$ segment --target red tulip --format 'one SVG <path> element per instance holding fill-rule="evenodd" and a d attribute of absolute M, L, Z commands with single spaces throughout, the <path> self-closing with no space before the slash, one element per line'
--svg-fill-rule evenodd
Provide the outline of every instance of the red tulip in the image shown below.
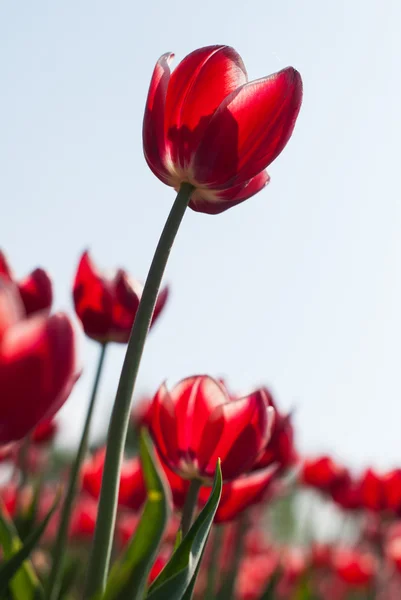
<path fill-rule="evenodd" d="M 71 520 L 69 530 L 69 535 L 70 539 L 79 541 L 84 540 L 91 540 L 94 534 L 95 530 L 98 506 L 96 501 L 89 496 L 79 496 L 76 502 L 71 516 Z"/>
<path fill-rule="evenodd" d="M 401 469 L 396 469 L 384 475 L 382 481 L 383 487 L 383 491 L 385 498 L 385 504 L 387 509 L 395 512 L 399 514 L 401 511 Z"/>
<path fill-rule="evenodd" d="M 294 430 L 291 419 L 291 414 L 284 414 L 280 413 L 274 400 L 268 389 L 264 388 L 265 396 L 269 406 L 273 407 L 275 411 L 275 419 L 270 440 L 268 442 L 263 452 L 254 465 L 254 469 L 258 469 L 266 467 L 273 464 L 278 464 L 280 471 L 284 471 L 294 465 L 297 459 L 297 455 L 294 444 Z"/>
<path fill-rule="evenodd" d="M 16 283 L 27 315 L 46 310 L 50 310 L 53 298 L 52 283 L 50 278 L 46 271 L 38 267 L 30 274 L 20 281 Z M 0 277 L 8 281 L 16 281 L 6 259 L 4 254 L 0 250 Z"/>
<path fill-rule="evenodd" d="M 384 491 L 383 478 L 372 469 L 370 468 L 365 471 L 360 482 L 360 490 L 361 502 L 364 508 L 378 512 L 384 510 L 386 507 L 386 500 Z"/>
<path fill-rule="evenodd" d="M 343 467 L 336 463 L 333 459 L 328 456 L 322 456 L 314 459 L 305 459 L 303 463 L 300 477 L 303 483 L 310 486 L 326 492 L 347 477 L 347 470 Z"/>
<path fill-rule="evenodd" d="M 351 475 L 346 471 L 346 476 L 340 478 L 333 483 L 329 491 L 332 499 L 342 508 L 348 510 L 359 510 L 364 507 L 362 503 L 360 482 L 356 480 L 352 479 Z"/>
<path fill-rule="evenodd" d="M 86 334 L 91 338 L 102 343 L 110 342 L 127 343 L 138 308 L 144 285 L 129 277 L 127 273 L 120 269 L 116 271 L 109 277 L 97 270 L 86 250 L 81 257 L 76 274 L 73 289 L 73 294 L 75 309 Z M 152 320 L 152 325 L 164 307 L 168 296 L 168 287 L 161 291 L 157 301 Z"/>
<path fill-rule="evenodd" d="M 369 585 L 373 580 L 376 574 L 377 568 L 377 564 L 373 555 L 367 552 L 362 552 L 356 549 L 346 548 L 338 548 L 333 555 L 333 567 L 338 577 L 351 586 L 362 587 Z"/>
<path fill-rule="evenodd" d="M 61 313 L 49 317 L 43 314 L 18 320 L 19 300 L 12 285 L 1 282 L 0 287 L 0 308 L 5 311 L 0 318 L 0 374 L 0 413 L 2 417 L 0 424 L 0 444 L 5 444 L 22 439 L 45 418 L 49 418 L 57 412 L 67 398 L 77 378 L 74 329 L 69 318 Z"/>
<path fill-rule="evenodd" d="M 222 493 L 215 517 L 215 522 L 220 523 L 227 522 L 235 519 L 249 507 L 263 500 L 266 496 L 273 481 L 277 471 L 275 467 L 270 467 L 240 477 L 224 484 L 222 489 Z M 202 487 L 200 494 L 200 498 L 201 504 L 206 504 L 211 492 L 211 487 Z"/>
<path fill-rule="evenodd" d="M 237 400 L 230 400 L 224 388 L 215 380 L 207 376 L 194 376 L 183 380 L 173 388 L 171 393 L 164 384 L 160 387 L 153 401 L 151 431 L 155 443 L 164 461 L 174 470 L 186 479 L 199 478 L 209 482 L 213 477 L 217 459 L 221 459 L 222 474 L 225 480 L 231 480 L 250 470 L 270 435 L 274 417 L 274 410 L 266 405 L 263 392 L 259 391 Z"/>
<path fill-rule="evenodd" d="M 253 196 L 268 183 L 269 177 L 265 170 L 283 150 L 292 133 L 302 100 L 302 84 L 300 74 L 291 67 L 259 80 L 248 82 L 245 68 L 241 58 L 234 49 L 227 46 L 210 46 L 196 50 L 184 58 L 171 75 L 169 64 L 174 55 L 170 53 L 163 55 L 156 64 L 150 85 L 145 111 L 143 127 L 143 144 L 146 161 L 155 175 L 166 184 L 178 190 L 182 182 L 188 182 L 195 186 L 189 206 L 194 210 L 211 214 L 219 213 Z"/>
<path fill-rule="evenodd" d="M 135 510 L 139 510 L 143 504 L 146 498 L 146 489 L 141 466 L 138 456 L 123 462 L 121 470 L 118 500 L 119 505 Z M 97 500 L 100 495 L 106 450 L 102 448 L 91 457 L 84 462 L 81 472 L 82 489 Z"/>
<path fill-rule="evenodd" d="M 42 421 L 36 426 L 31 435 L 31 442 L 36 445 L 48 444 L 53 441 L 56 434 L 58 430 L 58 426 L 57 422 L 54 418 L 50 418 Z"/>

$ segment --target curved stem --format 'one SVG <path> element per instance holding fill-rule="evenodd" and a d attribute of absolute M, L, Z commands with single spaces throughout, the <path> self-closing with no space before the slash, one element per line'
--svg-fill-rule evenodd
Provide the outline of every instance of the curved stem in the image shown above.
<path fill-rule="evenodd" d="M 131 400 L 146 339 L 162 278 L 172 245 L 193 191 L 193 186 L 183 182 L 169 215 L 158 243 L 143 291 L 141 300 L 131 333 L 121 373 L 109 426 L 104 471 L 95 533 L 89 565 L 84 598 L 91 598 L 96 592 L 103 591 L 107 579 L 116 515 L 118 489 L 123 452 L 128 428 Z"/>
<path fill-rule="evenodd" d="M 202 481 L 198 479 L 192 479 L 187 493 L 183 510 L 182 514 L 181 525 L 182 536 L 185 537 L 191 527 L 197 504 L 200 489 L 202 485 Z"/>
<path fill-rule="evenodd" d="M 61 582 L 63 561 L 65 552 L 66 543 L 72 510 L 77 488 L 80 469 L 87 450 L 90 426 L 96 399 L 101 373 L 103 368 L 107 344 L 102 344 L 93 387 L 79 446 L 71 471 L 60 523 L 57 537 L 53 551 L 53 558 L 52 567 L 47 584 L 46 595 L 46 600 L 57 600 L 59 596 Z"/>

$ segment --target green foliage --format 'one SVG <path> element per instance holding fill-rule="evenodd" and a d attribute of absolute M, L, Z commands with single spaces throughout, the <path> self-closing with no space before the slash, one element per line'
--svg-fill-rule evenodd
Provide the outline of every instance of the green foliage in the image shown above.
<path fill-rule="evenodd" d="M 143 430 L 140 437 L 140 451 L 142 464 L 147 490 L 147 501 L 139 524 L 123 556 L 113 567 L 102 600 L 139 600 L 143 598 L 149 573 L 155 559 L 169 516 L 169 491 L 163 476 L 157 466 L 157 461 L 147 432 Z"/>
<path fill-rule="evenodd" d="M 220 461 L 218 461 L 214 481 L 213 488 L 207 503 L 193 524 L 188 533 L 173 554 L 170 560 L 159 576 L 151 586 L 147 598 L 151 600 L 190 600 L 200 562 L 220 499 L 222 487 L 222 479 Z"/>

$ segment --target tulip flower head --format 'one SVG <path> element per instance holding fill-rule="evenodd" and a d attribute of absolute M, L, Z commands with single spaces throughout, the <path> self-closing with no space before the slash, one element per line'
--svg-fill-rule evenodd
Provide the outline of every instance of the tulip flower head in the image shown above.
<path fill-rule="evenodd" d="M 215 380 L 207 376 L 195 376 L 182 380 L 170 392 L 165 384 L 160 387 L 153 401 L 150 431 L 161 457 L 170 467 L 186 479 L 197 478 L 209 483 L 213 477 L 217 459 L 221 459 L 222 474 L 225 480 L 231 480 L 250 470 L 270 436 L 274 418 L 274 409 L 267 406 L 263 393 L 258 391 L 240 399 L 230 400 L 225 389 Z"/>
<path fill-rule="evenodd" d="M 50 310 L 52 304 L 53 296 L 52 283 L 50 278 L 46 271 L 41 268 L 37 268 L 23 279 L 16 283 L 13 273 L 3 252 L 0 250 L 0 277 L 6 280 L 15 282 L 22 300 L 26 314 L 30 315 L 37 312 Z"/>
<path fill-rule="evenodd" d="M 20 440 L 44 419 L 53 416 L 66 400 L 78 376 L 76 364 L 75 335 L 70 318 L 61 313 L 50 316 L 43 313 L 24 318 L 21 300 L 13 284 L 0 281 L 0 412 L 1 416 L 0 427 L 0 445 Z"/>
<path fill-rule="evenodd" d="M 241 58 L 233 48 L 226 46 L 209 46 L 194 51 L 184 58 L 171 74 L 169 65 L 174 55 L 169 52 L 160 58 L 154 70 L 146 104 L 143 127 L 143 144 L 146 161 L 153 172 L 161 181 L 177 190 L 184 181 L 195 186 L 189 205 L 193 210 L 211 214 L 219 213 L 253 196 L 269 182 L 269 176 L 265 170 L 283 150 L 292 133 L 302 100 L 302 82 L 299 73 L 291 67 L 259 80 L 248 82 L 247 73 Z"/>
<path fill-rule="evenodd" d="M 143 289 L 143 285 L 129 276 L 124 270 L 120 269 L 108 276 L 96 268 L 87 251 L 85 251 L 80 260 L 76 274 L 73 289 L 73 296 L 76 313 L 81 322 L 87 336 L 101 343 L 112 342 L 127 343 L 138 308 Z M 168 298 L 168 287 L 161 291 L 156 304 L 152 320 L 152 325 L 163 309 Z"/>

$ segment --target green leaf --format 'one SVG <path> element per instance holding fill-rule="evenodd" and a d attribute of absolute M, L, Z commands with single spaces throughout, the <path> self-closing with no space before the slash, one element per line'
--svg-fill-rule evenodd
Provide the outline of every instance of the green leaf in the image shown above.
<path fill-rule="evenodd" d="M 275 600 L 276 596 L 276 592 L 277 586 L 281 577 L 281 569 L 277 568 L 273 573 L 268 583 L 266 588 L 261 597 L 260 600 Z"/>
<path fill-rule="evenodd" d="M 141 519 L 125 553 L 122 558 L 116 563 L 111 571 L 102 600 L 138 600 L 143 598 L 150 570 L 154 562 L 169 516 L 169 489 L 163 475 L 159 472 L 156 460 L 148 433 L 143 429 L 140 438 L 140 451 L 143 471 L 147 489 L 147 499 Z"/>
<path fill-rule="evenodd" d="M 43 592 L 40 584 L 31 564 L 27 559 L 32 551 L 38 543 L 48 523 L 56 508 L 58 501 L 58 496 L 56 501 L 46 517 L 39 527 L 28 536 L 23 545 L 12 522 L 3 506 L 0 507 L 0 540 L 6 561 L 1 564 L 0 569 L 0 598 L 5 594 L 9 586 L 14 600 L 36 600 L 43 597 Z"/>
<path fill-rule="evenodd" d="M 150 588 L 147 598 L 151 600 L 178 600 L 189 599 L 195 582 L 197 572 L 220 499 L 222 487 L 222 480 L 220 464 L 220 460 L 218 460 L 214 479 L 213 488 L 208 501 L 180 545 L 176 550 L 168 563 Z"/>

